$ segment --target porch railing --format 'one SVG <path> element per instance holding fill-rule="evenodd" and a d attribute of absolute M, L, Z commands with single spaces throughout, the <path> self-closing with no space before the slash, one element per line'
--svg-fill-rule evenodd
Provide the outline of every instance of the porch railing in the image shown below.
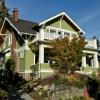
<path fill-rule="evenodd" d="M 49 40 L 53 40 L 60 37 L 64 37 L 64 35 L 59 34 L 55 33 L 51 33 L 45 32 L 43 34 L 37 33 L 37 34 L 34 40 L 33 41 L 33 42 L 40 41 Z M 93 40 L 86 40 L 87 43 L 85 47 L 90 48 L 92 48 L 97 49 L 97 45 L 95 41 Z M 72 37 L 70 36 L 69 36 L 70 38 Z"/>
<path fill-rule="evenodd" d="M 58 38 L 63 36 L 64 35 L 60 35 L 55 33 L 44 33 L 44 39 L 51 40 Z"/>
<path fill-rule="evenodd" d="M 92 48 L 97 49 L 97 45 L 94 40 L 86 40 L 87 43 L 85 47 L 90 48 Z"/>

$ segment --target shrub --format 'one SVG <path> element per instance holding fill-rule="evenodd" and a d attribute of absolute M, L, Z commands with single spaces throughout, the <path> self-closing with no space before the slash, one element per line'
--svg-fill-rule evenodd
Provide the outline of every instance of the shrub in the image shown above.
<path fill-rule="evenodd" d="M 7 92 L 1 89 L 0 90 L 0 100 L 3 100 L 3 98 L 8 98 L 8 96 Z"/>

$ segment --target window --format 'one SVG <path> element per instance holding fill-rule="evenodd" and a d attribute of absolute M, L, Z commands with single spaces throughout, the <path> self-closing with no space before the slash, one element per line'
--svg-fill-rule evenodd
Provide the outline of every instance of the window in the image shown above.
<path fill-rule="evenodd" d="M 50 33 L 56 33 L 56 30 L 52 29 L 50 29 Z"/>
<path fill-rule="evenodd" d="M 22 51 L 20 51 L 20 58 L 24 58 L 24 50 Z"/>
<path fill-rule="evenodd" d="M 12 42 L 12 35 L 9 35 L 8 38 L 8 46 L 11 46 Z"/>
<path fill-rule="evenodd" d="M 62 31 L 58 31 L 58 35 L 62 35 Z"/>
<path fill-rule="evenodd" d="M 70 33 L 66 32 L 64 32 L 64 36 L 70 36 Z"/>

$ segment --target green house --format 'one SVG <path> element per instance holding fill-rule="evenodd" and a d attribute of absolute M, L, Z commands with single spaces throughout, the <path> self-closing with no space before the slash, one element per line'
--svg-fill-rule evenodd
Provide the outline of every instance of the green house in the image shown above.
<path fill-rule="evenodd" d="M 22 73 L 23 76 L 27 79 L 29 79 L 30 75 L 31 72 L 32 74 L 32 68 L 37 77 L 41 77 L 42 78 L 47 77 L 53 74 L 54 70 L 49 66 L 48 52 L 49 54 L 48 49 L 50 48 L 49 43 L 49 41 L 57 38 L 60 37 L 69 36 L 67 37 L 71 38 L 74 36 L 85 35 L 85 33 L 69 16 L 64 12 L 58 14 L 42 22 L 38 23 L 25 20 L 19 19 L 19 13 L 17 9 L 15 9 L 14 8 L 12 17 L 6 17 L 3 23 L 0 33 L 0 39 L 1 51 L 9 51 L 5 56 L 6 60 L 10 58 L 8 57 L 12 57 L 15 60 L 16 64 L 16 72 Z M 94 70 L 94 68 L 97 69 L 100 67 L 99 60 L 100 57 L 99 52 L 99 48 L 97 44 L 97 40 L 95 39 L 91 39 L 93 40 L 85 40 L 89 43 L 86 45 L 86 49 L 82 52 L 85 52 L 86 56 L 82 57 L 82 63 L 80 67 L 83 67 L 87 69 L 91 69 Z"/>

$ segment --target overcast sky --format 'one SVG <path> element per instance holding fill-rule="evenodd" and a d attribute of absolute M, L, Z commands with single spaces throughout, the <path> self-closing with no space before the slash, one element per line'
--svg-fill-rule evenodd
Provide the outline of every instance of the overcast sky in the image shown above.
<path fill-rule="evenodd" d="M 42 21 L 59 13 L 64 11 L 65 12 L 86 32 L 86 36 L 89 38 L 91 38 L 95 35 L 99 37 L 100 40 L 100 0 L 5 0 L 6 2 L 7 7 L 11 10 L 8 11 L 11 13 L 13 9 L 14 8 L 18 8 L 20 12 L 20 17 L 21 19 L 25 19 L 37 22 L 41 22 Z"/>

